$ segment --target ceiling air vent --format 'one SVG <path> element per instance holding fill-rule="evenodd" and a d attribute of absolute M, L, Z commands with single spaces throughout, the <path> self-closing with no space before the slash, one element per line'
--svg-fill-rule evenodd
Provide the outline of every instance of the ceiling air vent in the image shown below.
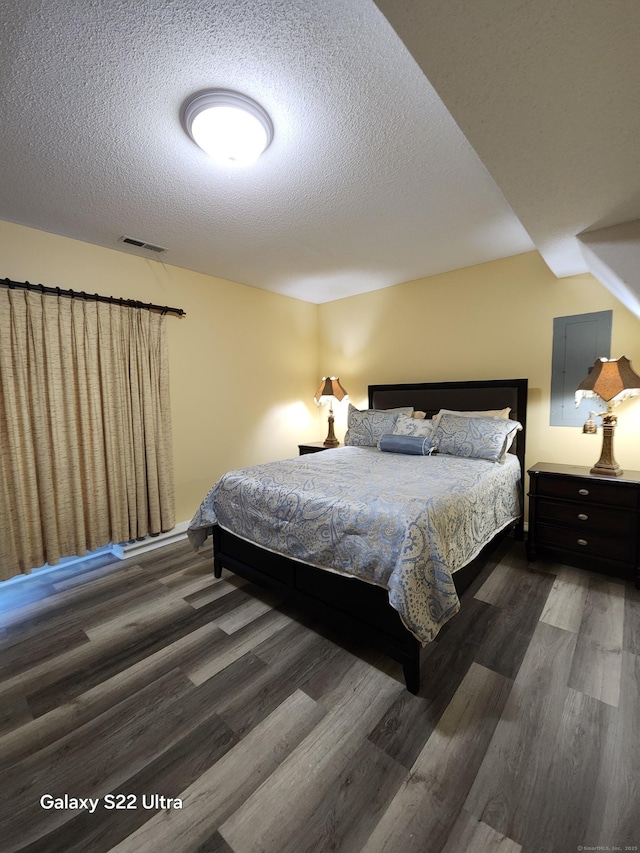
<path fill-rule="evenodd" d="M 168 249 L 134 238 L 124 236 L 120 238 L 120 242 L 139 248 L 159 253 L 167 252 Z"/>

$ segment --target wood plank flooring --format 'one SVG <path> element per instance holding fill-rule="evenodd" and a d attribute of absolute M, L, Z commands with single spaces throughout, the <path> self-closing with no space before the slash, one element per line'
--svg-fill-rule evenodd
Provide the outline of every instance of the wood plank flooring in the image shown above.
<path fill-rule="evenodd" d="M 640 593 L 628 583 L 548 562 L 526 563 L 522 543 L 505 540 L 464 595 L 460 612 L 423 652 L 421 694 L 414 697 L 404 689 L 401 667 L 356 641 L 335 634 L 230 573 L 215 581 L 210 553 L 195 554 L 184 541 L 120 563 L 103 556 L 86 565 L 61 568 L 0 587 L 0 851 L 35 853 L 187 853 L 324 853 L 329 850 L 350 853 L 567 853 L 581 849 L 637 850 L 640 845 Z"/>

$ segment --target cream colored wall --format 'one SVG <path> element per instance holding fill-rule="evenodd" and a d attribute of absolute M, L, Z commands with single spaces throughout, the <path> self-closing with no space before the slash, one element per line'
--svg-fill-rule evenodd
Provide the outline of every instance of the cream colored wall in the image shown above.
<path fill-rule="evenodd" d="M 188 520 L 213 481 L 228 469 L 296 454 L 299 441 L 322 439 L 326 433 L 326 411 L 319 416 L 310 398 L 323 370 L 339 375 L 354 405 L 366 407 L 368 383 L 528 377 L 529 383 L 528 465 L 541 460 L 591 465 L 599 458 L 601 437 L 583 436 L 579 428 L 549 427 L 549 403 L 553 317 L 613 309 L 612 356 L 627 355 L 640 373 L 640 322 L 589 274 L 557 281 L 536 252 L 423 279 L 318 306 L 140 257 L 0 221 L 0 276 L 181 307 L 187 312 L 186 318 L 168 317 L 177 520 Z M 640 401 L 633 400 L 620 405 L 615 449 L 622 468 L 640 470 Z M 345 430 L 346 405 L 336 408 L 336 431 L 341 438 Z"/>
<path fill-rule="evenodd" d="M 317 306 L 122 252 L 100 247 L 0 221 L 0 277 L 129 298 L 182 308 L 187 317 L 168 316 L 168 328 L 177 521 L 190 519 L 213 482 L 228 469 L 297 454 L 297 443 L 318 438 L 319 420 L 312 396 L 318 382 Z"/>
<path fill-rule="evenodd" d="M 339 375 L 354 405 L 366 407 L 368 383 L 526 377 L 529 381 L 527 464 L 544 461 L 591 466 L 600 457 L 601 429 L 597 437 L 583 435 L 580 428 L 549 426 L 553 317 L 605 310 L 613 310 L 612 357 L 627 355 L 640 374 L 640 322 L 590 274 L 557 280 L 536 251 L 321 305 L 319 311 L 321 364 Z M 615 456 L 622 468 L 640 470 L 640 400 L 630 400 L 617 407 L 619 420 L 615 440 Z M 341 438 L 345 425 L 345 406 L 336 415 L 336 431 Z"/>

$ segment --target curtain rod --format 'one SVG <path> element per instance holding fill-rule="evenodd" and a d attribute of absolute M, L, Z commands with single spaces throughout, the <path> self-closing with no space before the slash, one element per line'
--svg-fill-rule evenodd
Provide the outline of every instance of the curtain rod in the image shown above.
<path fill-rule="evenodd" d="M 58 287 L 48 287 L 41 284 L 33 284 L 27 281 L 23 282 L 17 282 L 6 278 L 0 280 L 0 286 L 4 286 L 10 289 L 22 289 L 34 291 L 44 294 L 49 294 L 100 302 L 116 304 L 122 306 L 161 312 L 162 314 L 173 313 L 179 316 L 186 316 L 186 312 L 181 309 L 141 302 L 136 300 L 87 293 L 83 291 L 75 291 L 71 289 L 62 289 Z"/>

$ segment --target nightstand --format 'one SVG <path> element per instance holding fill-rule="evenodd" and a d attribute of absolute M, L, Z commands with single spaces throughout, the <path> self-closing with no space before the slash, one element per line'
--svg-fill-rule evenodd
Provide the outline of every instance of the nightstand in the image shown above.
<path fill-rule="evenodd" d="M 326 445 L 321 441 L 298 444 L 299 450 L 299 455 L 303 455 L 311 453 L 315 453 L 320 452 L 326 450 L 335 449 Z"/>
<path fill-rule="evenodd" d="M 548 556 L 560 562 L 633 580 L 640 589 L 640 471 L 627 471 L 619 478 L 590 473 L 589 467 L 574 466 L 540 462 L 530 468 L 529 519 L 527 554 L 530 561 L 540 556 Z"/>

